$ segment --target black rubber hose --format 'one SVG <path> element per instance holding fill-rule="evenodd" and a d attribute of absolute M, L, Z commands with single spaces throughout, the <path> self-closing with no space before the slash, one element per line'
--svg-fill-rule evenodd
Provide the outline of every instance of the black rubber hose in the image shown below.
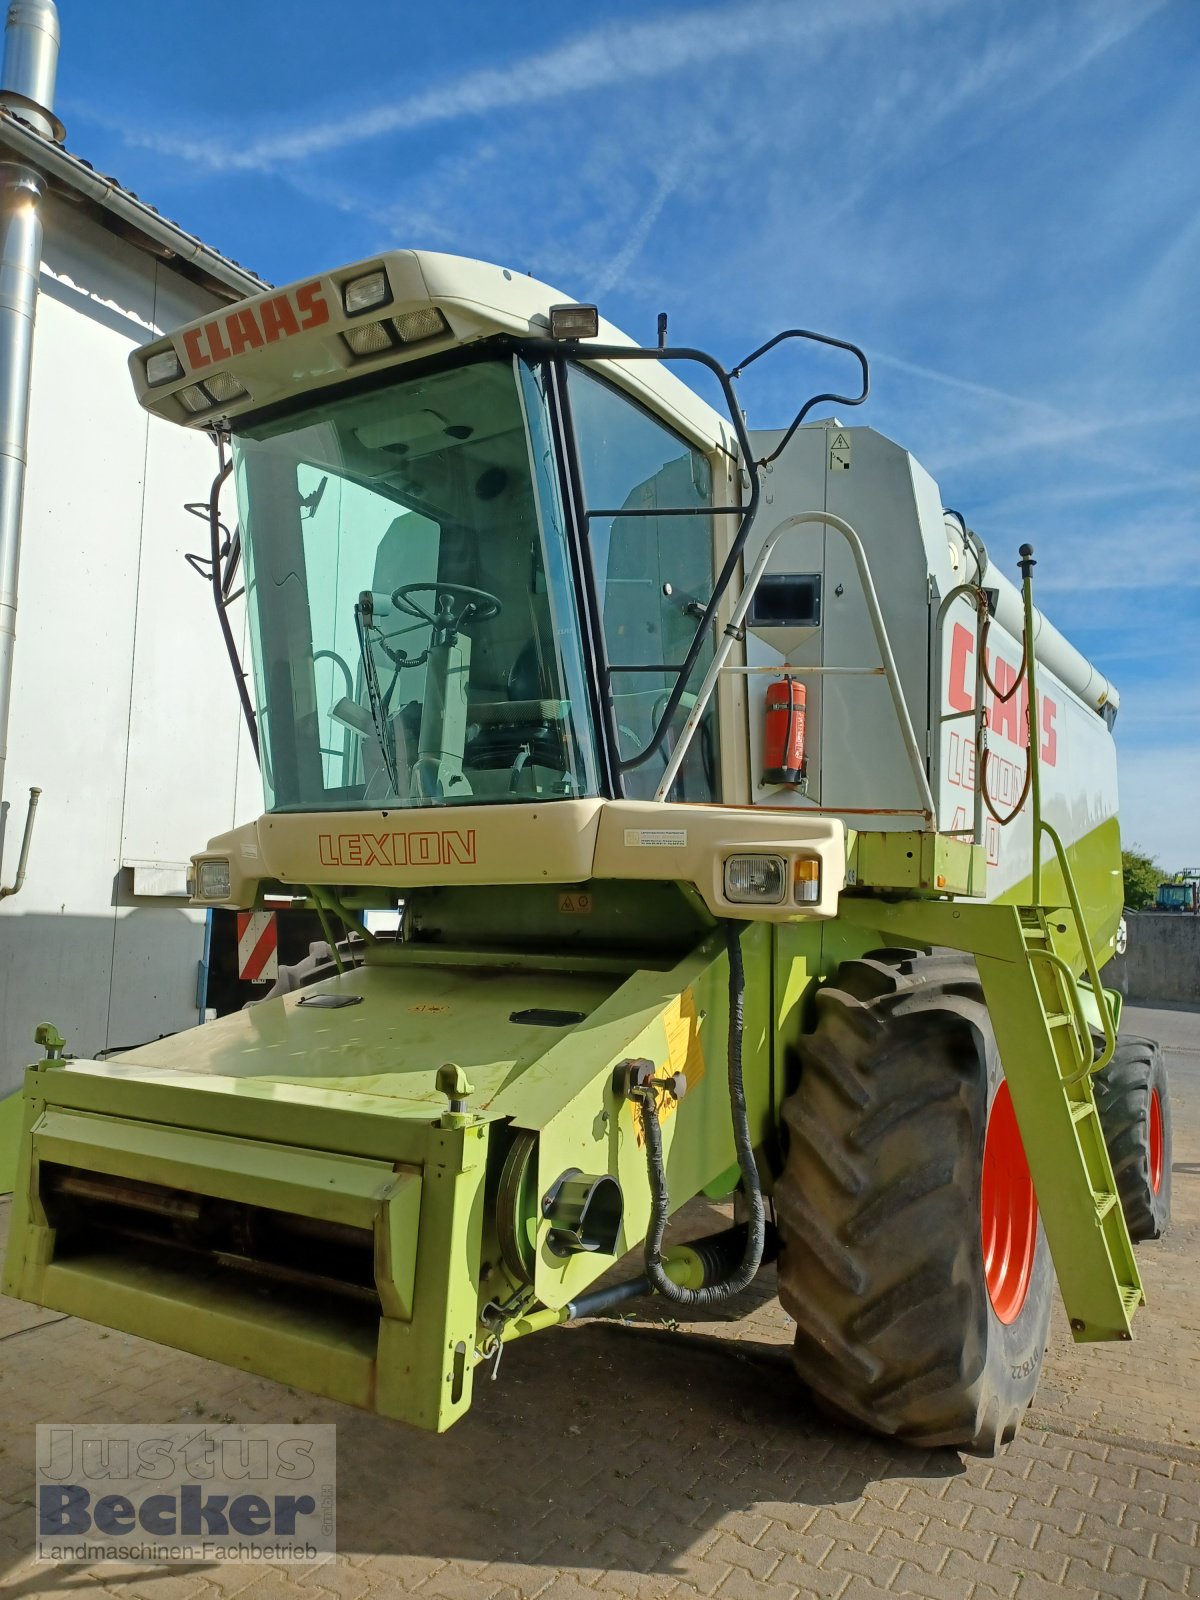
<path fill-rule="evenodd" d="M 641 1099 L 651 1195 L 651 1219 L 644 1250 L 646 1276 L 656 1292 L 672 1302 L 698 1308 L 718 1304 L 744 1290 L 754 1278 L 762 1262 L 765 1237 L 765 1207 L 753 1151 L 743 1081 L 742 1056 L 745 981 L 741 945 L 741 924 L 730 920 L 726 924 L 729 970 L 728 1084 L 734 1136 L 744 1192 L 750 1208 L 744 1248 L 739 1266 L 725 1279 L 693 1290 L 672 1282 L 663 1265 L 661 1251 L 669 1213 L 669 1199 L 655 1091 L 651 1087 Z"/>

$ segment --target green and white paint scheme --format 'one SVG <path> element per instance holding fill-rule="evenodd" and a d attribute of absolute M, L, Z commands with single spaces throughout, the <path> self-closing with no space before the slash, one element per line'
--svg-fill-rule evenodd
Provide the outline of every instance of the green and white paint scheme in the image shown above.
<path fill-rule="evenodd" d="M 611 353 L 624 337 L 600 322 L 607 355 L 548 338 L 554 290 L 499 266 L 399 251 L 260 296 L 149 345 L 130 360 L 138 396 L 154 416 L 231 435 L 267 811 L 195 857 L 196 903 L 249 909 L 286 892 L 343 926 L 403 901 L 403 936 L 357 940 L 353 964 L 308 987 L 101 1063 L 52 1049 L 28 1072 L 5 1291 L 440 1430 L 469 1407 L 474 1372 L 507 1340 L 567 1318 L 580 1295 L 646 1235 L 651 1199 L 640 1123 L 617 1078 L 631 1058 L 684 1077 L 688 1093 L 661 1110 L 671 1203 L 730 1194 L 738 1178 L 726 1082 L 728 960 L 721 922 L 745 922 L 744 1080 L 764 1185 L 778 1171 L 779 1112 L 814 988 L 849 958 L 883 945 L 951 946 L 976 956 L 1063 1293 L 1078 1338 L 1125 1338 L 1141 1291 L 1091 1096 L 1092 1028 L 1113 1035 L 1097 969 L 1113 950 L 1121 904 L 1112 688 L 996 568 L 914 458 L 873 431 L 827 420 L 800 427 L 770 467 L 755 466 L 783 436 L 755 433 L 747 461 L 733 427 L 659 362 Z M 754 473 L 762 490 L 756 521 L 670 728 L 665 754 L 613 775 L 648 737 L 727 553 Z M 807 687 L 807 781 L 783 787 L 763 778 L 764 687 L 786 674 Z M 568 1249 L 553 1196 L 570 1173 L 620 1185 L 620 1216 L 600 1249 Z M 1031 711 L 1017 679 L 1027 619 L 1038 663 Z M 1040 795 L 1026 791 L 1028 724 L 1040 759 Z M 1055 832 L 1034 861 L 1035 802 Z M 1005 827 L 977 797 L 985 741 L 991 801 Z M 582 508 L 590 509 L 590 565 L 580 557 Z"/>

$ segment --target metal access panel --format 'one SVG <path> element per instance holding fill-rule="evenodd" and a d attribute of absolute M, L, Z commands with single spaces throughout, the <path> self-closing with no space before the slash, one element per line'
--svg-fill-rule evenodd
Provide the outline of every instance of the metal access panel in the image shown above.
<path fill-rule="evenodd" d="M 881 664 L 880 652 L 852 551 L 840 533 L 814 524 L 785 535 L 772 554 L 763 581 L 777 586 L 750 616 L 746 630 L 753 802 L 777 807 L 822 808 L 843 816 L 849 825 L 874 829 L 920 827 L 920 801 Z M 828 511 L 850 523 L 863 540 L 908 709 L 923 755 L 930 749 L 930 596 L 953 583 L 938 487 L 908 452 L 869 428 L 848 428 L 834 420 L 801 427 L 766 475 L 762 508 L 745 550 L 747 570 L 765 541 L 785 518 L 805 511 Z M 765 688 L 777 671 L 793 669 L 806 687 L 807 790 L 763 782 L 762 763 Z M 790 592 L 798 600 L 802 591 L 815 592 L 817 603 L 804 618 L 781 616 L 777 599 Z M 769 454 L 782 435 L 766 431 L 750 436 L 756 453 Z"/>

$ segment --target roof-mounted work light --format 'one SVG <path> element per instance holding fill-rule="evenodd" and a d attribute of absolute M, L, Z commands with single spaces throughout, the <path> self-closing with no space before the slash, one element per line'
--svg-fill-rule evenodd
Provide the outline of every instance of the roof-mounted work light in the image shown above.
<path fill-rule="evenodd" d="M 146 382 L 153 387 L 183 377 L 183 368 L 178 356 L 172 348 L 149 356 L 145 362 Z"/>
<path fill-rule="evenodd" d="M 378 270 L 346 283 L 343 288 L 343 302 L 346 315 L 356 315 L 389 302 L 392 298 L 386 272 Z"/>
<path fill-rule="evenodd" d="M 573 340 L 596 337 L 599 332 L 599 310 L 595 305 L 566 304 L 549 307 L 549 321 L 551 337 L 557 340 Z"/>

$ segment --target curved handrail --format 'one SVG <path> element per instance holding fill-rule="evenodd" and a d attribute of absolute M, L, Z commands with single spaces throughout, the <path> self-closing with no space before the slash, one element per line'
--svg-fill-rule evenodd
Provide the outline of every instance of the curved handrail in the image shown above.
<path fill-rule="evenodd" d="M 742 625 L 776 543 L 787 533 L 800 526 L 814 523 L 825 525 L 842 536 L 849 545 L 854 558 L 907 755 L 915 780 L 928 831 L 936 825 L 936 809 L 926 770 L 902 688 L 864 546 L 855 529 L 841 518 L 824 510 L 796 514 L 784 520 L 767 537 L 747 579 L 686 720 L 679 739 L 655 791 L 655 800 L 665 799 L 673 783 L 713 693 L 719 675 L 735 641 L 741 636 Z"/>
<path fill-rule="evenodd" d="M 1051 824 L 1038 818 L 1039 831 L 1049 837 L 1054 848 L 1064 883 L 1071 911 L 1076 924 L 1088 977 L 1096 996 L 1106 1045 L 1100 1056 L 1088 1066 L 1088 1072 L 1094 1075 L 1107 1067 L 1113 1056 L 1116 1046 L 1116 1034 L 1109 1007 L 1105 998 L 1092 944 L 1064 846 L 1060 836 Z M 1040 850 L 1040 842 L 1035 832 L 1035 858 Z M 1071 989 L 1074 994 L 1075 986 L 1072 981 Z"/>

